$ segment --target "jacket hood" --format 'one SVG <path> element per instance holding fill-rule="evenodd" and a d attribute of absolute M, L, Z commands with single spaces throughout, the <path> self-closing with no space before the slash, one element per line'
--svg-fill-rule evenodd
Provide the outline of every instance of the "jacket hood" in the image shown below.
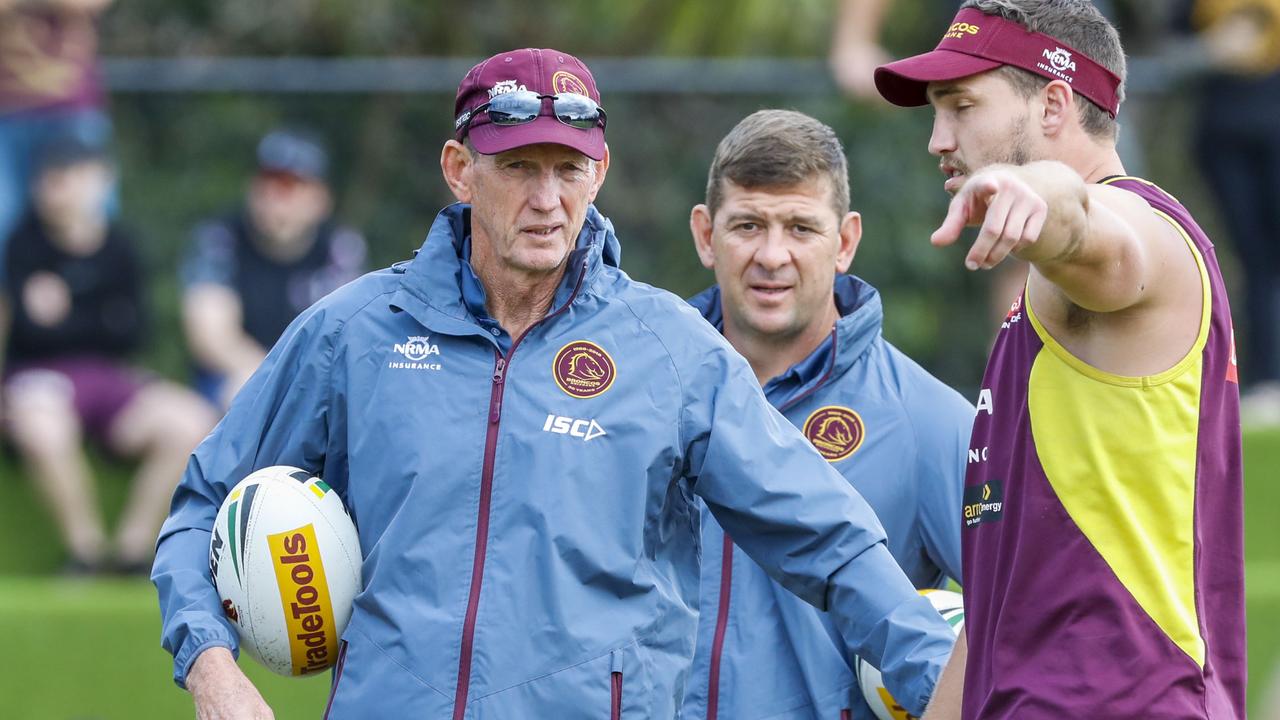
<path fill-rule="evenodd" d="M 835 277 L 834 298 L 839 316 L 834 329 L 834 359 L 832 355 L 832 343 L 823 343 L 812 356 L 796 364 L 784 374 L 797 373 L 802 384 L 807 384 L 825 375 L 838 376 L 854 364 L 867 350 L 871 344 L 881 333 L 883 321 L 883 309 L 879 293 L 872 285 L 855 276 L 842 274 Z M 723 332 L 723 311 L 720 286 L 714 285 L 687 301 L 709 322 Z"/>
<path fill-rule="evenodd" d="M 412 259 L 392 266 L 395 271 L 403 274 L 400 290 L 390 303 L 413 314 L 426 324 L 421 314 L 428 309 L 450 320 L 472 325 L 461 292 L 461 254 L 464 241 L 470 233 L 471 205 L 456 202 L 441 210 L 432 225 L 423 244 Z M 581 276 L 584 287 L 589 286 L 605 266 L 619 267 L 621 248 L 611 222 L 591 204 L 588 210 L 574 250 L 570 254 L 564 275 L 552 306 L 557 307 L 568 301 Z"/>

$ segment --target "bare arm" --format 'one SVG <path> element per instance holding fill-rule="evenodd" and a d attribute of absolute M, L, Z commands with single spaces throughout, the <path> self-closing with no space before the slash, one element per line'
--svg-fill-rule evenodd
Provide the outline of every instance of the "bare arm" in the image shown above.
<path fill-rule="evenodd" d="M 243 305 L 233 290 L 224 286 L 211 283 L 193 285 L 183 295 L 183 323 L 191 352 L 199 365 L 227 376 L 227 394 L 229 398 L 256 369 L 266 355 L 266 351 L 242 329 Z"/>
<path fill-rule="evenodd" d="M 1059 289 L 1067 301 L 1092 312 L 1105 313 L 1130 308 L 1146 300 L 1171 262 L 1194 262 L 1171 227 L 1158 218 L 1141 198 L 1121 189 L 1086 183 L 1074 170 L 1061 163 L 1047 161 L 1018 166 L 994 165 L 971 177 L 952 200 L 947 217 L 931 239 L 936 246 L 953 244 L 967 225 L 982 227 L 965 260 L 968 269 L 991 269 L 1010 254 L 1030 262 L 1040 274 Z"/>
<path fill-rule="evenodd" d="M 230 651 L 222 647 L 212 647 L 197 655 L 187 679 L 187 686 L 192 694 L 196 709 L 197 720 L 270 720 L 275 716 L 259 692 L 239 668 Z"/>
<path fill-rule="evenodd" d="M 959 720 L 961 716 L 965 667 L 967 660 L 967 635 L 963 628 L 958 637 L 949 660 L 940 677 L 927 710 L 922 720 Z"/>
<path fill-rule="evenodd" d="M 860 99 L 880 99 L 874 85 L 873 74 L 877 66 L 888 62 L 892 59 L 880 44 L 880 33 L 889 4 L 889 0 L 839 0 L 839 4 L 829 61 L 835 80 L 842 90 Z"/>

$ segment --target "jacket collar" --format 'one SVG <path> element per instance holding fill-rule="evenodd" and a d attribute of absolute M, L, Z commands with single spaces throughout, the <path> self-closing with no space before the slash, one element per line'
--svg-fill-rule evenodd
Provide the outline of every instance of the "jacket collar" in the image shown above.
<path fill-rule="evenodd" d="M 462 256 L 464 243 L 470 232 L 470 205 L 455 203 L 443 209 L 437 216 L 422 247 L 415 254 L 414 259 L 395 264 L 392 269 L 401 275 L 400 289 L 391 298 L 390 305 L 395 309 L 406 311 L 426 327 L 449 334 L 485 334 L 468 312 L 461 290 Z M 621 249 L 612 225 L 594 206 L 590 206 L 575 248 L 570 255 L 564 277 L 553 301 L 553 310 L 570 301 L 576 287 L 585 292 L 605 266 L 618 267 Z"/>
<path fill-rule="evenodd" d="M 853 275 L 838 275 L 835 280 L 834 297 L 839 316 L 831 335 L 808 356 L 765 384 L 765 391 L 777 405 L 791 405 L 824 385 L 829 379 L 841 376 L 865 354 L 872 342 L 882 334 L 883 310 L 878 290 Z M 711 323 L 723 333 L 723 310 L 719 286 L 713 286 L 688 301 Z"/>

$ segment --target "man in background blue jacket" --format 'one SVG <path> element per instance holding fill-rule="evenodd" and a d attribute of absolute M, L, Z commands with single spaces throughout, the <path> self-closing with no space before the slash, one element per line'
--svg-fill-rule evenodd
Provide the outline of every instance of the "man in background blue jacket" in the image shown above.
<path fill-rule="evenodd" d="M 850 209 L 847 160 L 832 129 L 805 114 L 782 110 L 762 110 L 744 119 L 720 143 L 708 176 L 707 201 L 692 211 L 691 228 L 701 261 L 715 272 L 718 284 L 690 301 L 750 363 L 768 399 L 867 500 L 886 529 L 889 549 L 916 588 L 937 588 L 960 575 L 959 509 L 974 409 L 965 399 L 910 360 L 881 336 L 882 306 L 875 288 L 847 274 L 861 236 L 861 217 Z M 708 511 L 703 513 L 702 585 L 698 640 L 683 719 L 870 720 L 874 717 L 857 686 L 852 664 L 831 617 L 796 599 L 737 548 Z"/>
<path fill-rule="evenodd" d="M 831 612 L 847 650 L 881 665 L 892 689 L 914 713 L 924 709 L 949 650 L 951 631 L 914 590 L 886 549 L 884 531 L 865 502 L 766 400 L 745 361 L 691 308 L 672 295 L 633 281 L 617 268 L 619 248 L 610 223 L 591 206 L 608 169 L 604 114 L 591 73 L 576 58 L 554 50 L 524 49 L 500 54 L 474 67 L 461 82 L 455 106 L 456 134 L 441 151 L 442 174 L 460 203 L 442 210 L 416 258 L 350 283 L 309 309 L 290 326 L 190 463 L 160 538 L 153 578 L 160 592 L 165 647 L 175 655 L 175 680 L 192 690 L 200 717 L 268 717 L 270 710 L 233 661 L 237 633 L 223 615 L 208 569 L 209 528 L 228 489 L 257 467 L 287 463 L 318 473 L 342 496 L 360 531 L 364 580 L 335 665 L 328 715 L 343 718 L 672 718 L 678 713 L 694 647 L 699 576 L 699 496 L 752 557 L 794 593 Z"/>

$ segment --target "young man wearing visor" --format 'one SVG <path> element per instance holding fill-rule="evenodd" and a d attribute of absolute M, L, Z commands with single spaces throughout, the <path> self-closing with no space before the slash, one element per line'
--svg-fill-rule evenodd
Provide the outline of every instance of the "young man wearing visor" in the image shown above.
<path fill-rule="evenodd" d="M 981 228 L 964 259 L 968 269 L 991 269 L 1011 255 L 1030 262 L 1031 276 L 1003 322 L 984 377 L 970 449 L 985 459 L 969 466 L 964 497 L 962 539 L 968 661 L 957 651 L 943 682 L 959 682 L 953 671 L 964 667 L 964 719 L 1240 718 L 1244 716 L 1245 660 L 1239 401 L 1229 306 L 1212 244 L 1181 203 L 1151 183 L 1126 175 L 1114 146 L 1126 65 L 1115 29 L 1086 0 L 968 0 L 934 51 L 878 68 L 875 83 L 885 99 L 902 106 L 932 105 L 936 116 L 928 150 L 939 157 L 947 191 L 954 195 L 947 216 L 931 239 L 935 245 L 956 244 L 966 226 Z M 953 717 L 951 708 L 938 708 L 929 718 Z"/>
<path fill-rule="evenodd" d="M 677 715 L 693 650 L 699 577 L 698 496 L 746 551 L 794 593 L 831 612 L 848 650 L 881 665 L 894 694 L 916 713 L 923 709 L 951 646 L 951 630 L 914 590 L 885 547 L 883 530 L 865 502 L 764 398 L 749 366 L 698 313 L 670 294 L 633 281 L 618 269 L 619 246 L 611 225 L 592 205 L 610 163 L 592 74 L 576 58 L 554 50 L 522 49 L 490 57 L 464 77 L 456 101 L 457 134 L 442 148 L 441 171 L 459 203 L 443 209 L 416 258 L 357 280 L 319 302 L 292 324 L 190 463 L 161 536 L 154 578 L 160 592 L 165 646 L 175 654 L 175 679 L 192 690 L 201 717 L 264 716 L 270 711 L 231 659 L 237 636 L 223 616 L 208 570 L 209 525 L 230 487 L 257 467 L 286 463 L 317 472 L 341 495 L 360 529 L 364 582 L 339 651 L 328 714 L 332 717 L 513 718 L 671 718 Z"/>

